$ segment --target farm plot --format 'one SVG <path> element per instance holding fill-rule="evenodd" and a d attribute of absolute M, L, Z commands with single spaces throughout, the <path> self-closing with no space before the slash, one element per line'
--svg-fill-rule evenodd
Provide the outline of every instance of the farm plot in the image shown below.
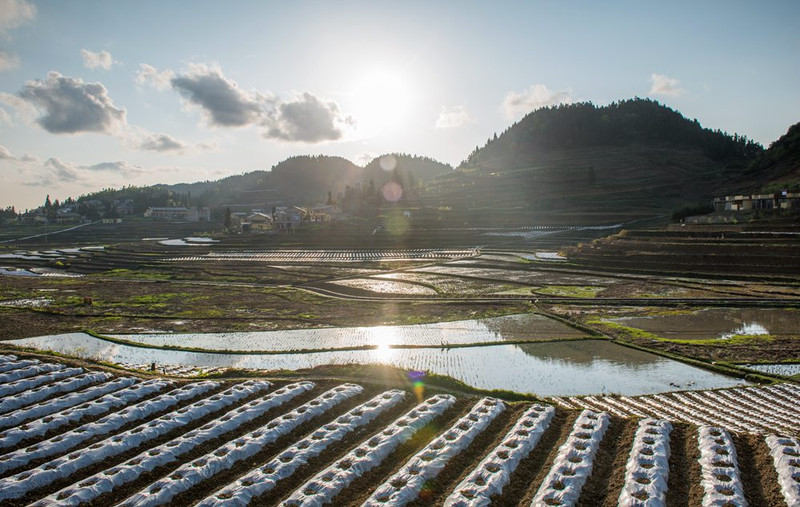
<path fill-rule="evenodd" d="M 717 426 L 740 432 L 767 434 L 800 434 L 800 389 L 796 385 L 787 383 L 774 386 L 737 388 L 715 391 L 702 391 L 636 396 L 595 396 L 560 398 L 552 398 L 553 402 L 565 408 L 580 408 L 594 410 L 605 410 L 622 417 L 650 417 L 675 421 L 681 421 L 700 426 L 706 425 Z"/>
<path fill-rule="evenodd" d="M 383 326 L 247 332 L 182 334 L 174 333 L 121 334 L 112 337 L 149 345 L 183 347 L 218 351 L 223 343 L 226 350 L 249 351 L 263 351 L 322 350 L 371 347 L 420 346 L 439 347 L 446 344 L 455 345 L 497 343 L 508 341 L 530 341 L 554 339 L 585 338 L 586 334 L 562 323 L 538 314 L 521 314 L 477 320 L 469 320 L 402 326 Z M 132 366 L 136 369 L 149 369 L 150 363 L 118 363 L 126 367 Z M 182 370 L 168 369 L 167 374 L 185 374 Z M 159 361 L 159 372 L 164 365 Z"/>
<path fill-rule="evenodd" d="M 563 404 L 598 407 L 580 412 L 540 404 L 509 405 L 494 398 L 463 400 L 441 393 L 417 402 L 406 391 L 324 381 L 300 381 L 277 386 L 258 380 L 229 383 L 204 381 L 150 380 L 114 376 L 31 403 L 6 414 L 15 422 L 0 432 L 0 503 L 7 505 L 281 505 L 285 507 L 333 505 L 489 505 L 717 505 L 796 505 L 800 497 L 797 476 L 800 447 L 797 428 L 799 387 L 789 385 L 639 397 L 600 396 L 557 398 Z M 621 416 L 636 411 L 639 417 L 655 411 L 670 416 L 702 402 L 733 405 L 733 399 L 748 403 L 746 411 L 716 412 L 744 428 L 757 422 L 785 425 L 766 436 L 737 434 L 720 425 L 643 418 L 637 423 Z M 2 355 L 0 365 L 12 365 L 5 372 L 30 367 L 28 360 Z M 697 421 L 714 419 L 711 412 L 695 408 Z"/>
<path fill-rule="evenodd" d="M 380 294 L 391 294 L 421 296 L 434 296 L 438 293 L 434 289 L 417 283 L 410 283 L 398 280 L 389 280 L 373 278 L 348 278 L 350 279 L 339 280 L 335 282 L 328 282 L 332 286 L 338 286 L 372 292 Z"/>
<path fill-rule="evenodd" d="M 300 249 L 296 250 L 286 250 L 211 252 L 205 255 L 176 257 L 164 259 L 170 262 L 212 261 L 217 262 L 233 261 L 242 262 L 269 262 L 280 263 L 284 262 L 297 263 L 305 263 L 310 262 L 321 263 L 377 262 L 419 260 L 448 260 L 474 256 L 477 252 L 471 249 L 455 250 L 427 249 L 393 250 L 311 250 Z"/>
<path fill-rule="evenodd" d="M 407 271 L 402 273 L 396 273 L 377 275 L 374 278 L 401 280 L 423 284 L 435 287 L 438 293 L 459 295 L 490 294 L 506 290 L 509 288 L 509 282 L 487 282 L 483 280 L 479 280 L 415 271 Z M 525 287 L 515 285 L 513 287 Z"/>

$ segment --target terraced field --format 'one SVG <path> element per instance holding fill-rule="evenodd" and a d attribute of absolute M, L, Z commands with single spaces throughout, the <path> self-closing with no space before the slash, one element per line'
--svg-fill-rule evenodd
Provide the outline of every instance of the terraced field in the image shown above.
<path fill-rule="evenodd" d="M 4 354 L 0 359 L 0 500 L 3 505 L 326 505 L 556 505 L 797 505 L 800 500 L 800 387 L 793 384 L 652 396 L 559 398 L 540 403 L 509 403 L 493 398 L 468 398 L 430 392 L 418 399 L 403 387 L 391 388 L 331 381 L 295 382 L 144 379 Z"/>

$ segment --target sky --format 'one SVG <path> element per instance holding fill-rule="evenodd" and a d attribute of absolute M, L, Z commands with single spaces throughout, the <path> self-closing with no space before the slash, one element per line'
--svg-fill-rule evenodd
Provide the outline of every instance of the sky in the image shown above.
<path fill-rule="evenodd" d="M 49 193 L 53 200 L 79 196 L 102 188 L 211 180 L 255 170 L 267 170 L 292 155 L 341 155 L 362 166 L 381 154 L 396 152 L 427 156 L 457 166 L 473 149 L 538 107 L 588 100 L 600 106 L 631 97 L 651 97 L 710 128 L 744 135 L 768 146 L 800 118 L 800 1 L 692 1 L 401 1 L 190 1 L 0 0 L 0 207 L 33 208 L 42 204 Z"/>

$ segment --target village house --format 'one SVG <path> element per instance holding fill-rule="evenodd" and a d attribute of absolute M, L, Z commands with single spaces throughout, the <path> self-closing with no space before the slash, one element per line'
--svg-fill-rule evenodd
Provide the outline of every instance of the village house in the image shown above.
<path fill-rule="evenodd" d="M 714 198 L 713 205 L 715 211 L 740 211 L 763 210 L 777 210 L 800 209 L 800 193 L 793 193 L 784 190 L 778 193 L 770 194 L 737 195 L 727 196 L 720 198 Z"/>
<path fill-rule="evenodd" d="M 144 217 L 156 219 L 173 221 L 182 220 L 193 222 L 200 221 L 211 221 L 211 216 L 210 209 L 206 207 L 205 208 L 189 207 L 149 207 L 144 213 Z"/>
<path fill-rule="evenodd" d="M 280 208 L 276 208 L 274 212 L 273 223 L 273 228 L 279 230 L 292 230 L 301 226 L 308 215 L 307 210 L 296 206 L 290 206 L 292 207 Z"/>

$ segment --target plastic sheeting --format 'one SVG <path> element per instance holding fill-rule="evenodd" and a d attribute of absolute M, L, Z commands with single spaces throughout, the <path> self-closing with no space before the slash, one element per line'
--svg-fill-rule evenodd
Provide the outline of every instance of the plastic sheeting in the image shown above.
<path fill-rule="evenodd" d="M 699 460 L 701 467 L 701 483 L 705 491 L 702 502 L 703 507 L 720 507 L 732 505 L 739 507 L 748 506 L 744 495 L 739 472 L 736 450 L 729 434 L 725 429 L 718 427 L 704 426 L 699 428 L 698 441 L 701 455 Z"/>
<path fill-rule="evenodd" d="M 117 378 L 83 390 L 50 399 L 44 402 L 3 415 L 0 419 L 0 428 L 5 428 L 17 426 L 28 420 L 40 418 L 48 415 L 86 402 L 111 392 L 133 385 L 138 380 L 130 378 Z"/>
<path fill-rule="evenodd" d="M 413 457 L 396 473 L 373 492 L 364 505 L 369 506 L 391 505 L 396 506 L 406 505 L 417 498 L 425 482 L 434 478 L 442 471 L 450 459 L 466 448 L 506 407 L 502 401 L 491 398 L 483 398 L 462 418 Z"/>
<path fill-rule="evenodd" d="M 70 368 L 66 369 L 58 369 L 53 371 L 40 374 L 36 376 L 24 378 L 11 382 L 0 385 L 0 398 L 4 399 L 35 387 L 44 384 L 68 377 L 77 375 L 83 372 L 83 368 Z"/>
<path fill-rule="evenodd" d="M 670 444 L 670 434 L 673 428 L 668 421 L 652 419 L 645 419 L 640 421 L 626 467 L 625 482 L 618 501 L 618 507 L 666 507 L 666 497 L 669 468 Z"/>
<path fill-rule="evenodd" d="M 203 382 L 186 385 L 170 392 L 122 409 L 91 423 L 86 424 L 67 432 L 49 439 L 0 457 L 0 472 L 15 469 L 38 459 L 68 452 L 87 440 L 96 437 L 110 434 L 127 424 L 144 419 L 152 414 L 172 407 L 183 401 L 194 398 L 218 386 L 217 382 Z M 4 491 L 4 484 L 14 484 L 11 478 L 0 480 L 0 499 Z M 27 472 L 17 475 L 25 476 Z"/>
<path fill-rule="evenodd" d="M 187 490 L 220 472 L 231 468 L 235 463 L 253 456 L 268 444 L 289 433 L 301 424 L 325 412 L 345 400 L 362 392 L 363 387 L 353 384 L 344 384 L 331 390 L 303 405 L 275 419 L 258 429 L 223 445 L 214 451 L 183 465 L 168 476 L 153 483 L 120 504 L 127 506 L 145 506 L 162 505 L 168 502 L 176 495 Z"/>
<path fill-rule="evenodd" d="M 16 395 L 7 397 L 0 400 L 0 413 L 9 412 L 38 402 L 65 392 L 70 392 L 87 386 L 93 384 L 106 381 L 112 377 L 110 374 L 103 372 L 91 372 L 77 375 L 31 389 Z M 1 417 L 4 419 L 8 416 L 4 415 Z"/>
<path fill-rule="evenodd" d="M 34 504 L 38 506 L 51 505 L 78 505 L 89 502 L 103 494 L 110 492 L 115 488 L 135 480 L 143 474 L 174 462 L 200 445 L 213 439 L 221 437 L 267 412 L 312 389 L 315 385 L 310 382 L 301 382 L 285 386 L 268 395 L 237 408 L 195 430 L 189 432 L 164 444 L 148 450 L 123 463 L 105 470 L 53 494 Z"/>
<path fill-rule="evenodd" d="M 288 506 L 321 506 L 327 503 L 356 479 L 381 463 L 401 444 L 409 439 L 421 428 L 443 413 L 455 403 L 455 397 L 448 395 L 437 395 L 429 398 L 379 432 L 364 441 L 353 450 L 337 461 L 331 466 L 316 475 L 293 493 L 283 505 Z"/>
<path fill-rule="evenodd" d="M 24 472 L 0 481 L 0 499 L 9 499 L 18 498 L 30 491 L 48 484 L 55 480 L 67 478 L 81 469 L 99 463 L 106 459 L 134 449 L 147 442 L 195 420 L 206 416 L 267 388 L 270 384 L 262 382 L 247 381 L 173 412 L 167 414 L 129 430 L 93 444 L 88 447 L 53 460 L 35 469 Z"/>
<path fill-rule="evenodd" d="M 766 438 L 778 477 L 782 492 L 788 506 L 792 507 L 796 507 L 800 506 L 800 439 L 789 437 L 780 437 L 771 435 Z"/>
<path fill-rule="evenodd" d="M 65 365 L 45 363 L 43 364 L 36 362 L 38 363 L 18 368 L 11 368 L 3 373 L 0 373 L 0 383 L 6 383 L 13 382 L 20 379 L 39 375 L 50 372 L 64 369 Z M 0 395 L 3 395 L 1 390 Z"/>
<path fill-rule="evenodd" d="M 405 398 L 406 392 L 399 390 L 390 390 L 355 408 L 331 422 L 323 425 L 309 435 L 284 450 L 266 464 L 247 474 L 199 503 L 197 507 L 226 506 L 246 506 L 254 499 L 272 489 L 278 482 L 291 476 L 311 459 L 317 456 L 329 446 L 339 441 L 356 429 L 369 423 L 384 411 L 396 405 Z"/>
<path fill-rule="evenodd" d="M 514 426 L 503 438 L 502 442 L 486 457 L 478 465 L 461 483 L 457 485 L 453 492 L 444 502 L 444 506 L 476 507 L 490 505 L 492 496 L 501 494 L 504 487 L 509 483 L 511 475 L 520 463 L 536 446 L 543 433 L 549 426 L 555 413 L 554 407 L 536 404 L 525 411 Z"/>
<path fill-rule="evenodd" d="M 48 432 L 82 419 L 84 417 L 89 417 L 104 414 L 114 408 L 132 403 L 172 385 L 171 382 L 153 379 L 122 389 L 117 392 L 105 395 L 101 398 L 81 405 L 58 412 L 4 431 L 0 432 L 0 449 L 11 447 L 24 440 L 40 436 Z M 0 473 L 10 469 L 5 464 L 6 458 L 0 455 Z"/>
<path fill-rule="evenodd" d="M 561 446 L 550 470 L 542 483 L 531 505 L 539 506 L 546 505 L 572 506 L 577 503 L 584 485 L 591 473 L 594 459 L 602 439 L 609 425 L 610 417 L 607 413 L 584 410 L 576 420 L 572 430 L 566 441 Z"/>
<path fill-rule="evenodd" d="M 41 363 L 37 360 L 14 360 L 4 361 L 0 360 L 0 373 L 10 372 L 9 371 L 27 367 Z M 10 357 L 8 356 L 0 356 L 1 357 Z"/>

